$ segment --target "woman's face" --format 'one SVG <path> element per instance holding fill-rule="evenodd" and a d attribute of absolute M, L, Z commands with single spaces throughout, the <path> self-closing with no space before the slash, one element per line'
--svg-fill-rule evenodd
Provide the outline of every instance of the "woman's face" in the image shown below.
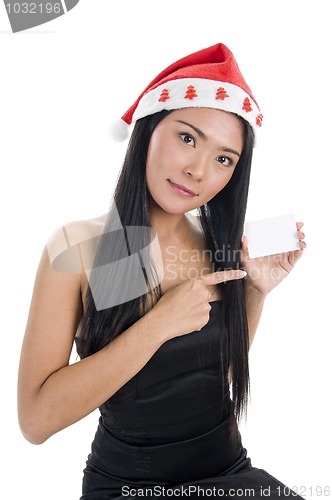
<path fill-rule="evenodd" d="M 215 109 L 205 108 L 187 108 L 174 111 L 168 115 L 156 126 L 151 138 L 148 151 L 146 170 L 148 190 L 151 196 L 157 205 L 165 211 L 172 214 L 183 214 L 206 203 L 225 187 L 231 178 L 242 151 L 243 145 L 243 132 L 241 120 L 234 114 Z"/>

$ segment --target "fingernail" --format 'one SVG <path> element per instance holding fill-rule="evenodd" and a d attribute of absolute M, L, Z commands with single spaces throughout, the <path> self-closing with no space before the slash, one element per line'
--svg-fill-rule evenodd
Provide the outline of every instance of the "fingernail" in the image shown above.
<path fill-rule="evenodd" d="M 242 278 L 246 276 L 247 274 L 247 272 L 242 270 L 237 270 L 236 272 L 236 276 L 240 278 Z"/>

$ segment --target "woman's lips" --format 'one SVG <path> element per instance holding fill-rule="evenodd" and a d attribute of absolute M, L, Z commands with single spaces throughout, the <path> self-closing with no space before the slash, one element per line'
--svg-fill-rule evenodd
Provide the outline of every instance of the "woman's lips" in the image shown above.
<path fill-rule="evenodd" d="M 177 184 L 168 179 L 168 181 L 173 189 L 183 195 L 186 196 L 192 197 L 197 196 L 194 192 L 184 186 Z"/>

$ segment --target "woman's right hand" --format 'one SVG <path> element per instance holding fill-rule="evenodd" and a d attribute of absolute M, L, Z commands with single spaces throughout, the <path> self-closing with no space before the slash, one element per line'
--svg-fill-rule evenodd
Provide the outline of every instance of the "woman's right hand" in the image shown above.
<path fill-rule="evenodd" d="M 209 302 L 212 296 L 211 291 L 214 285 L 224 282 L 237 279 L 241 279 L 247 274 L 243 271 L 239 270 L 227 270 L 206 274 L 194 279 L 189 279 L 167 290 L 150 312 L 155 315 L 159 325 L 162 325 L 163 332 L 166 337 L 165 340 L 193 332 L 199 330 L 207 324 L 211 307 Z"/>

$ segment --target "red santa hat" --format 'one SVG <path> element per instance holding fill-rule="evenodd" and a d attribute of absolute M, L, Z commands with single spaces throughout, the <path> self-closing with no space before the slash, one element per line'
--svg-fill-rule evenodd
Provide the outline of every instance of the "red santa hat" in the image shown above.
<path fill-rule="evenodd" d="M 257 129 L 261 126 L 263 117 L 250 89 L 243 77 L 232 53 L 225 45 L 220 43 L 189 55 L 177 61 L 166 68 L 149 84 L 123 116 L 119 122 L 115 123 L 111 129 L 111 133 L 114 139 L 120 141 L 125 140 L 129 135 L 129 126 L 136 120 L 163 110 L 172 110 L 190 107 L 205 107 L 219 109 L 237 114 L 247 120 L 252 127 L 256 136 Z"/>

